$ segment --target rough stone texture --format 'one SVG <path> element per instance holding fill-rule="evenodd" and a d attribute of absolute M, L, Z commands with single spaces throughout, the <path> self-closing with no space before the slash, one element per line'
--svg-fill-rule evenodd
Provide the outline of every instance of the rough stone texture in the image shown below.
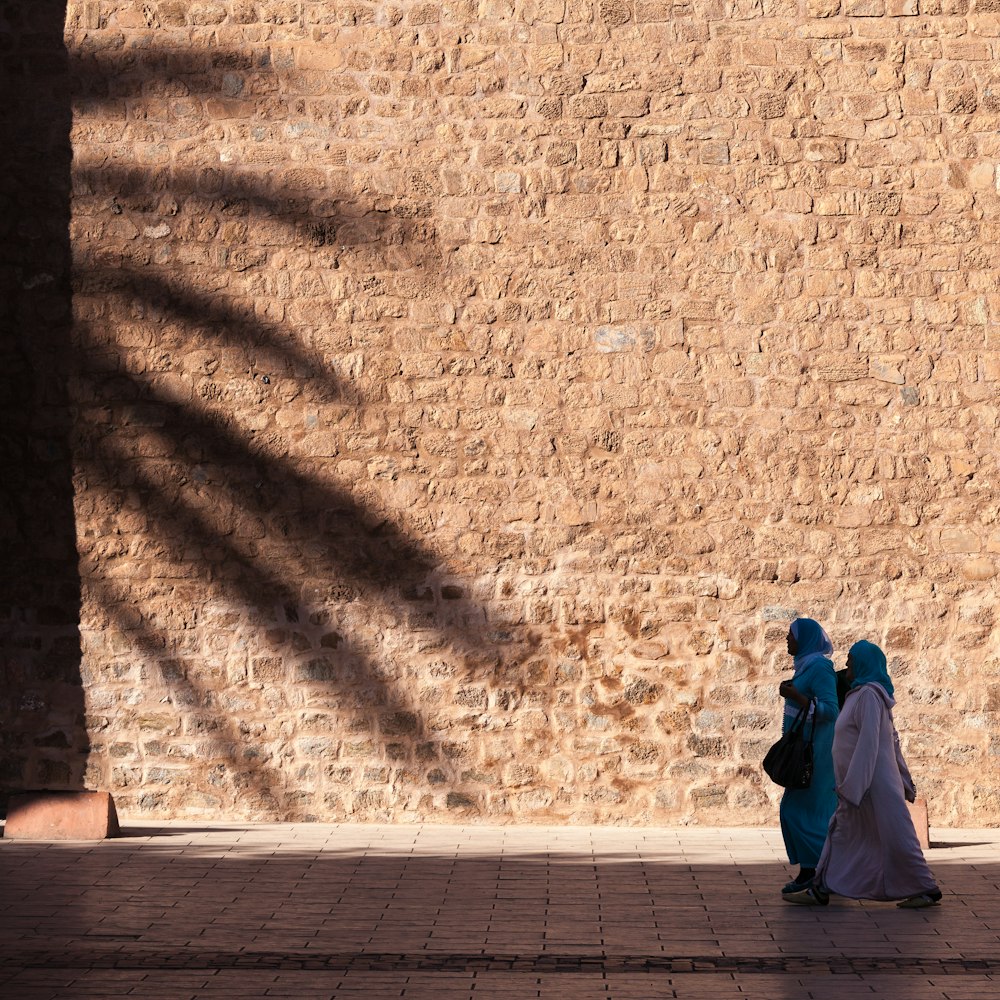
<path fill-rule="evenodd" d="M 778 790 L 765 783 L 758 762 L 777 729 L 786 625 L 797 612 L 822 619 L 843 655 L 857 637 L 885 646 L 897 684 L 902 741 L 935 825 L 1000 822 L 1000 657 L 995 636 L 1000 525 L 995 438 L 998 421 L 1000 18 L 980 5 L 951 3 L 484 0 L 480 3 L 70 2 L 65 30 L 74 84 L 72 225 L 74 459 L 91 787 L 111 787 L 126 814 L 301 819 L 759 823 L 773 821 Z"/>
<path fill-rule="evenodd" d="M 113 797 L 108 792 L 88 791 L 45 791 L 13 794 L 9 799 L 3 834 L 6 839 L 31 840 L 102 840 L 119 835 L 119 825 Z"/>

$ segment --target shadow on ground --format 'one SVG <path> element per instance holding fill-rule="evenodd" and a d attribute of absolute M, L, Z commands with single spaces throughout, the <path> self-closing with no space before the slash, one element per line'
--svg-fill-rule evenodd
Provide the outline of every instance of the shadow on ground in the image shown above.
<path fill-rule="evenodd" d="M 811 981 L 833 976 L 840 989 L 881 982 L 880 996 L 945 997 L 928 986 L 946 979 L 957 995 L 1000 974 L 1000 919 L 993 904 L 1000 866 L 929 857 L 945 892 L 944 905 L 920 912 L 836 898 L 827 909 L 792 907 L 779 899 L 786 866 L 765 862 L 721 864 L 670 848 L 601 852 L 507 850 L 499 856 L 460 828 L 434 834 L 438 846 L 454 836 L 455 850 L 420 848 L 415 831 L 397 827 L 370 839 L 357 829 L 326 833 L 320 828 L 182 828 L 168 832 L 196 842 L 175 847 L 156 838 L 88 845 L 9 843 L 0 848 L 0 868 L 5 886 L 0 981 L 19 996 L 83 996 L 105 980 L 187 996 L 204 996 L 229 984 L 256 996 L 281 985 L 290 996 L 349 996 L 355 988 L 374 995 L 476 997 L 489 993 L 557 997 L 578 986 L 578 996 L 745 996 L 797 1000 Z"/>

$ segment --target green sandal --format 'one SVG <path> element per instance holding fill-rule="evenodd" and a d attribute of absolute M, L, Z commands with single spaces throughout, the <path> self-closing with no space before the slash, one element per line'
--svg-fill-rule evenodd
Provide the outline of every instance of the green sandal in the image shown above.
<path fill-rule="evenodd" d="M 911 908 L 916 909 L 939 905 L 942 895 L 939 889 L 934 891 L 916 894 L 907 897 L 896 904 L 898 908 Z"/>

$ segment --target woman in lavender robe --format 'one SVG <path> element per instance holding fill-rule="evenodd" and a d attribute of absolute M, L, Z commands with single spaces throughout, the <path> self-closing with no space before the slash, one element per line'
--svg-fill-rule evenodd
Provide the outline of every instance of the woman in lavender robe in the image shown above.
<path fill-rule="evenodd" d="M 783 897 L 793 903 L 825 905 L 831 892 L 848 897 L 898 901 L 899 906 L 913 908 L 935 905 L 942 895 L 924 859 L 905 801 L 915 800 L 915 787 L 901 752 L 893 720 L 893 686 L 886 669 L 886 657 L 879 647 L 865 640 L 852 645 L 847 659 L 849 690 L 834 732 L 833 761 L 839 800 L 812 886 Z"/>
<path fill-rule="evenodd" d="M 786 789 L 780 803 L 780 825 L 789 861 L 800 866 L 799 874 L 782 889 L 783 893 L 798 892 L 812 880 L 823 846 L 830 819 L 837 805 L 831 752 L 835 720 L 838 714 L 835 671 L 829 657 L 833 650 L 829 637 L 815 620 L 800 617 L 792 622 L 787 638 L 787 649 L 794 659 L 793 677 L 780 683 L 779 694 L 784 700 L 783 732 L 788 729 L 801 709 L 808 706 L 807 733 L 813 733 L 814 770 L 810 786 L 804 789 Z"/>

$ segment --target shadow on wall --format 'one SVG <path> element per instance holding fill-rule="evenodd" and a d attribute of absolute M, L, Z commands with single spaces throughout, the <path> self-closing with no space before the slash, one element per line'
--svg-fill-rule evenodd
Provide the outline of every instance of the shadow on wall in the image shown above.
<path fill-rule="evenodd" d="M 71 95 L 69 62 L 63 39 L 65 3 L 43 2 L 0 6 L 0 66 L 3 100 L 0 104 L 1 141 L 8 154 L 0 179 L 0 369 L 3 373 L 0 421 L 0 682 L 0 796 L 24 787 L 82 788 L 88 748 L 80 670 L 80 593 L 73 501 L 73 470 L 70 443 L 71 408 L 67 389 L 71 311 L 69 228 Z"/>
<path fill-rule="evenodd" d="M 328 803 L 309 802 L 299 791 L 336 770 L 334 742 L 347 737 L 391 770 L 404 795 L 428 794 L 426 774 L 454 809 L 472 808 L 474 799 L 461 792 L 464 750 L 431 728 L 410 693 L 426 676 L 399 683 L 413 650 L 448 650 L 469 683 L 489 672 L 494 683 L 510 682 L 510 696 L 538 682 L 534 635 L 491 626 L 489 611 L 461 586 L 441 583 L 443 558 L 424 542 L 433 525 L 416 530 L 369 484 L 347 484 L 319 472 L 347 435 L 378 435 L 379 409 L 389 401 L 384 381 L 373 380 L 361 394 L 351 380 L 334 374 L 350 344 L 328 344 L 328 314 L 297 323 L 267 310 L 279 296 L 266 282 L 298 273 L 262 276 L 266 245 L 332 255 L 385 255 L 381 267 L 431 281 L 441 256 L 432 219 L 335 200 L 292 196 L 237 170 L 160 170 L 135 164 L 91 166 L 81 160 L 73 174 L 76 213 L 94 233 L 110 221 L 118 237 L 81 239 L 75 249 L 74 401 L 84 415 L 75 431 L 75 452 L 85 507 L 80 538 L 86 638 L 100 644 L 110 635 L 125 635 L 134 654 L 123 675 L 101 681 L 165 692 L 159 716 L 117 705 L 94 717 L 101 758 L 112 757 L 112 790 L 146 788 L 134 801 L 141 809 L 158 809 L 171 797 L 169 767 L 145 772 L 134 751 L 136 729 L 183 768 L 196 757 L 208 778 L 188 807 L 227 812 L 240 805 L 258 816 L 305 818 L 344 811 L 336 789 Z M 91 108 L 142 88 L 124 62 L 74 60 L 74 90 Z M 204 633 L 227 634 L 253 648 L 242 676 L 204 654 Z M 131 236 L 161 219 L 166 206 L 184 242 L 176 258 Z M 293 401 L 314 416 L 315 434 L 296 439 L 275 423 L 276 413 Z M 397 430 L 393 462 L 421 474 L 417 426 Z M 161 72 L 197 82 L 202 56 L 177 52 L 159 66 Z M 291 739 L 312 740 L 317 761 L 291 775 L 287 747 Z M 337 613 L 364 605 L 369 633 L 343 629 Z M 282 733 L 280 716 L 304 708 L 312 726 Z M 197 229 L 203 219 L 226 219 L 236 237 Z M 378 632 L 401 635 L 409 647 L 386 651 Z M 460 712 L 479 715 L 486 707 L 478 690 Z M 389 804 L 378 790 L 364 803 L 369 813 Z M 211 622 L 198 607 L 206 602 L 224 610 Z M 297 703 L 285 692 L 295 684 Z"/>

